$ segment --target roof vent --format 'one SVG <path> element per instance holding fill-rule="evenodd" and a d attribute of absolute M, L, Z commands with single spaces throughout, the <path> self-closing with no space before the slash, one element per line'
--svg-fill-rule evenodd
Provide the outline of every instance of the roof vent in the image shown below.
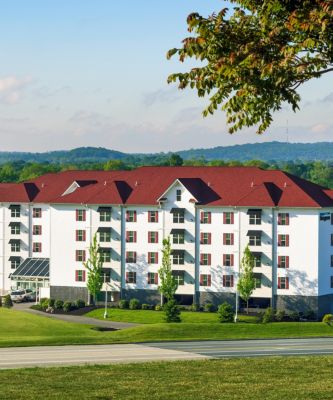
<path fill-rule="evenodd" d="M 139 184 L 139 182 L 137 181 L 135 181 L 135 186 L 138 186 Z"/>
<path fill-rule="evenodd" d="M 284 182 L 284 183 L 283 187 L 286 188 L 287 186 L 287 182 Z"/>
<path fill-rule="evenodd" d="M 209 182 L 207 183 L 208 187 L 211 187 L 211 182 Z"/>
<path fill-rule="evenodd" d="M 252 187 L 250 188 L 254 187 L 254 181 L 252 181 L 250 186 Z"/>
<path fill-rule="evenodd" d="M 45 187 L 45 183 L 42 183 L 41 186 L 43 189 Z"/>
<path fill-rule="evenodd" d="M 107 181 L 104 181 L 104 186 L 108 185 L 107 184 Z"/>

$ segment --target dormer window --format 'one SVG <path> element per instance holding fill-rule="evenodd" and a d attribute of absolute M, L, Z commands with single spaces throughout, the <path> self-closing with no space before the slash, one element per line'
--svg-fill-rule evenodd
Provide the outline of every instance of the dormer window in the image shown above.
<path fill-rule="evenodd" d="M 177 189 L 176 194 L 176 201 L 181 201 L 182 193 L 183 192 L 179 189 Z"/>

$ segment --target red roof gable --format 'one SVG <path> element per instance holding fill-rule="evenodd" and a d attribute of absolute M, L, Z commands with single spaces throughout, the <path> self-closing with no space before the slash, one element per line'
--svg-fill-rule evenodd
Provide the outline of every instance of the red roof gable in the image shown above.
<path fill-rule="evenodd" d="M 215 206 L 306 207 L 333 207 L 333 191 L 284 172 L 264 170 L 256 167 L 142 167 L 131 171 L 67 171 L 54 174 L 47 174 L 25 183 L 15 184 L 0 184 L 0 202 L 62 203 L 87 204 L 108 204 L 157 205 L 159 199 L 177 179 L 182 183 L 197 200 L 199 204 Z M 65 192 L 75 181 L 80 185 L 71 193 L 64 195 Z"/>

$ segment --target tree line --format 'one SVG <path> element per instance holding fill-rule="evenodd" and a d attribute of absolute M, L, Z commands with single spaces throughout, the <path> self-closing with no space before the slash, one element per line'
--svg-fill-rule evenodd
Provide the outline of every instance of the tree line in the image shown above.
<path fill-rule="evenodd" d="M 54 173 L 69 170 L 130 170 L 142 166 L 242 166 L 255 166 L 267 170 L 274 170 L 279 169 L 323 186 L 333 188 L 333 164 L 329 162 L 318 161 L 306 162 L 293 161 L 283 162 L 266 162 L 259 160 L 242 161 L 207 160 L 200 158 L 184 160 L 177 154 L 148 156 L 144 158 L 138 157 L 137 159 L 121 160 L 112 159 L 105 162 L 52 163 L 46 162 L 42 163 L 19 161 L 6 162 L 0 165 L 0 182 L 20 182 L 33 179 L 41 175 L 48 173 Z"/>

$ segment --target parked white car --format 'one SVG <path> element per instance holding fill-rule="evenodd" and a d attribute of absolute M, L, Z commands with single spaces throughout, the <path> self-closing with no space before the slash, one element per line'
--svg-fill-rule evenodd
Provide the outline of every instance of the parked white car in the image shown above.
<path fill-rule="evenodd" d="M 22 302 L 26 300 L 26 291 L 24 290 L 15 290 L 10 293 L 11 300 L 14 302 Z"/>

